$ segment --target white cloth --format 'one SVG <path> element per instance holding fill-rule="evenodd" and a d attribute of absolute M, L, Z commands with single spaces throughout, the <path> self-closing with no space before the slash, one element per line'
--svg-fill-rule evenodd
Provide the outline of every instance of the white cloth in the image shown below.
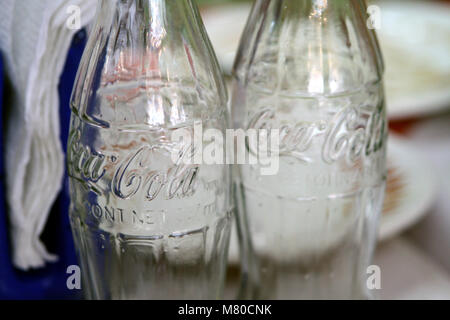
<path fill-rule="evenodd" d="M 13 255 L 12 259 L 15 266 L 23 270 L 45 266 L 46 262 L 54 261 L 58 258 L 48 253 L 40 238 L 52 205 L 60 189 L 64 168 L 63 152 L 59 138 L 59 102 L 57 88 L 73 35 L 77 31 L 67 27 L 66 22 L 72 16 L 68 5 L 77 5 L 81 10 L 81 26 L 89 22 L 95 14 L 96 0 L 2 0 L 0 12 L 0 46 L 5 62 L 6 72 L 14 91 L 14 97 L 11 105 L 5 106 L 9 110 L 6 125 L 6 146 L 7 196 L 9 207 Z"/>

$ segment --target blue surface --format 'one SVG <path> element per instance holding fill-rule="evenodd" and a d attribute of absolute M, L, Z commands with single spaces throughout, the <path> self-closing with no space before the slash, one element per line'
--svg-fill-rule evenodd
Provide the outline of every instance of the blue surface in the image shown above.
<path fill-rule="evenodd" d="M 0 299 L 76 299 L 81 297 L 81 291 L 69 291 L 66 286 L 67 275 L 66 270 L 69 265 L 77 264 L 72 238 L 68 216 L 69 197 L 67 176 L 65 174 L 64 187 L 53 207 L 42 238 L 50 252 L 57 254 L 60 258 L 57 263 L 48 264 L 46 268 L 28 272 L 19 271 L 12 266 L 10 255 L 10 247 L 7 230 L 7 216 L 5 208 L 3 185 L 0 185 Z M 77 69 L 85 46 L 86 36 L 85 31 L 80 31 L 74 38 L 59 85 L 61 140 L 65 151 L 69 127 L 70 115 L 69 101 Z M 3 76 L 1 61 L 0 62 L 0 126 L 3 121 L 1 104 L 2 74 Z M 2 156 L 0 160 L 0 182 L 4 182 L 3 175 L 4 164 L 3 159 L 4 153 L 2 148 Z M 2 145 L 3 137 L 0 136 L 0 148 Z M 0 130 L 1 135 L 4 130 Z"/>
<path fill-rule="evenodd" d="M 4 88 L 3 79 L 3 61 L 2 56 L 0 51 L 0 154 L 2 155 L 0 158 L 0 181 L 3 181 L 4 177 L 4 163 L 3 158 L 4 160 L 3 153 L 3 115 L 3 86 Z M 3 198 L 1 198 L 0 201 L 0 212 L 4 211 L 4 206 Z M 1 196 L 3 196 L 4 192 L 3 185 L 2 186 L 1 184 L 0 189 Z"/>

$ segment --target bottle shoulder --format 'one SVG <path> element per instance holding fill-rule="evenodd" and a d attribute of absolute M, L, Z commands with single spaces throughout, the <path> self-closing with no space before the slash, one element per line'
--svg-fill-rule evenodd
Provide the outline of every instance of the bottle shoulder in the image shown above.
<path fill-rule="evenodd" d="M 79 69 L 71 100 L 71 107 L 74 113 L 85 121 L 102 127 L 128 125 L 174 126 L 195 119 L 201 118 L 208 114 L 218 115 L 226 109 L 227 97 L 224 81 L 197 11 L 185 1 L 138 2 L 132 1 L 121 2 L 105 1 L 102 5 L 96 24 L 91 32 Z"/>
<path fill-rule="evenodd" d="M 234 67 L 234 76 L 247 84 L 252 84 L 274 91 L 297 91 L 312 95 L 340 94 L 355 90 L 360 87 L 369 86 L 374 83 L 382 82 L 384 70 L 383 61 L 375 32 L 367 27 L 365 22 L 364 7 L 356 3 L 346 4 L 339 2 L 326 2 L 319 8 L 314 1 L 291 2 L 285 1 L 275 1 L 265 6 L 261 4 L 254 6 L 241 41 Z"/>

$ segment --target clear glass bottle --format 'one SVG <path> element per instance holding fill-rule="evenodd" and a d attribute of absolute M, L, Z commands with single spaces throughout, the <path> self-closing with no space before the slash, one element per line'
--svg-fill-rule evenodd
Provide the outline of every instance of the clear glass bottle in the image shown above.
<path fill-rule="evenodd" d="M 101 0 L 98 5 L 96 22 L 91 32 L 79 70 L 71 102 L 72 116 L 68 149 L 68 169 L 70 177 L 71 200 L 70 215 L 73 233 L 79 257 L 86 296 L 91 299 L 214 299 L 220 296 L 224 280 L 229 237 L 231 208 L 231 172 L 228 165 L 208 165 L 185 159 L 197 153 L 197 148 L 183 140 L 175 140 L 176 132 L 192 133 L 197 126 L 225 131 L 228 125 L 227 96 L 221 73 L 195 3 L 190 0 Z"/>
<path fill-rule="evenodd" d="M 363 0 L 256 0 L 241 41 L 233 72 L 232 101 L 232 116 L 235 128 L 254 129 L 279 129 L 279 171 L 273 175 L 261 175 L 260 165 L 242 165 L 235 181 L 240 189 L 238 197 L 249 226 L 251 256 L 255 269 L 249 266 L 253 297 L 266 299 L 291 298 L 321 299 L 336 298 L 368 298 L 366 269 L 370 263 L 377 235 L 377 225 L 383 202 L 386 176 L 386 141 L 387 135 L 383 81 L 383 63 L 375 32 L 367 27 L 366 7 Z"/>

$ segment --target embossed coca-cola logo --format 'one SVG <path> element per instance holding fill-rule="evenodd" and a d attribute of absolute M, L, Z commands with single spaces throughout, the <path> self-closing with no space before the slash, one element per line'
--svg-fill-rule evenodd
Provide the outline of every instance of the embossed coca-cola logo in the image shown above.
<path fill-rule="evenodd" d="M 136 195 L 140 190 L 144 190 L 146 199 L 150 201 L 154 200 L 160 193 L 164 192 L 165 198 L 170 200 L 176 196 L 185 197 L 194 192 L 194 183 L 199 170 L 198 165 L 187 165 L 183 163 L 184 157 L 188 154 L 187 150 L 181 153 L 178 161 L 174 163 L 170 162 L 170 158 L 171 150 L 164 145 L 149 146 L 145 145 L 128 156 L 117 169 L 113 175 L 112 186 L 114 194 L 123 199 L 128 199 Z"/>
<path fill-rule="evenodd" d="M 103 155 L 91 150 L 89 146 L 86 146 L 80 143 L 81 134 L 81 130 L 74 130 L 70 132 L 68 143 L 68 152 L 67 156 L 68 166 L 68 174 L 73 177 L 78 177 L 91 182 L 97 182 L 103 177 L 105 173 L 106 157 Z"/>
<path fill-rule="evenodd" d="M 357 107 L 348 107 L 334 115 L 330 121 L 323 121 L 309 122 L 305 121 L 285 124 L 280 122 L 277 118 L 274 108 L 264 108 L 253 116 L 248 123 L 248 129 L 264 129 L 269 131 L 274 129 L 278 129 L 280 133 L 279 152 L 279 156 L 290 156 L 307 163 L 315 161 L 315 159 L 310 153 L 311 148 L 314 143 L 321 143 L 321 157 L 324 162 L 331 164 L 344 157 L 349 164 L 352 164 L 359 158 L 370 155 L 378 150 L 383 146 L 386 135 L 386 122 L 381 109 L 374 112 L 370 112 L 364 111 Z"/>
<path fill-rule="evenodd" d="M 120 157 L 112 156 L 108 157 L 101 153 L 92 151 L 89 147 L 80 142 L 81 134 L 80 130 L 75 130 L 70 133 L 68 152 L 68 170 L 70 176 L 86 181 L 91 188 L 95 186 L 96 192 L 101 192 L 98 181 L 108 175 L 108 183 L 114 195 L 122 199 L 130 199 L 140 194 L 148 201 L 152 201 L 162 194 L 167 200 L 176 197 L 186 197 L 192 195 L 195 190 L 195 184 L 199 169 L 198 165 L 185 164 L 184 158 L 191 155 L 191 149 L 187 147 L 180 150 L 177 161 L 171 162 L 172 145 L 161 144 L 153 145 L 143 144 L 140 148 L 129 151 L 122 152 Z"/>

